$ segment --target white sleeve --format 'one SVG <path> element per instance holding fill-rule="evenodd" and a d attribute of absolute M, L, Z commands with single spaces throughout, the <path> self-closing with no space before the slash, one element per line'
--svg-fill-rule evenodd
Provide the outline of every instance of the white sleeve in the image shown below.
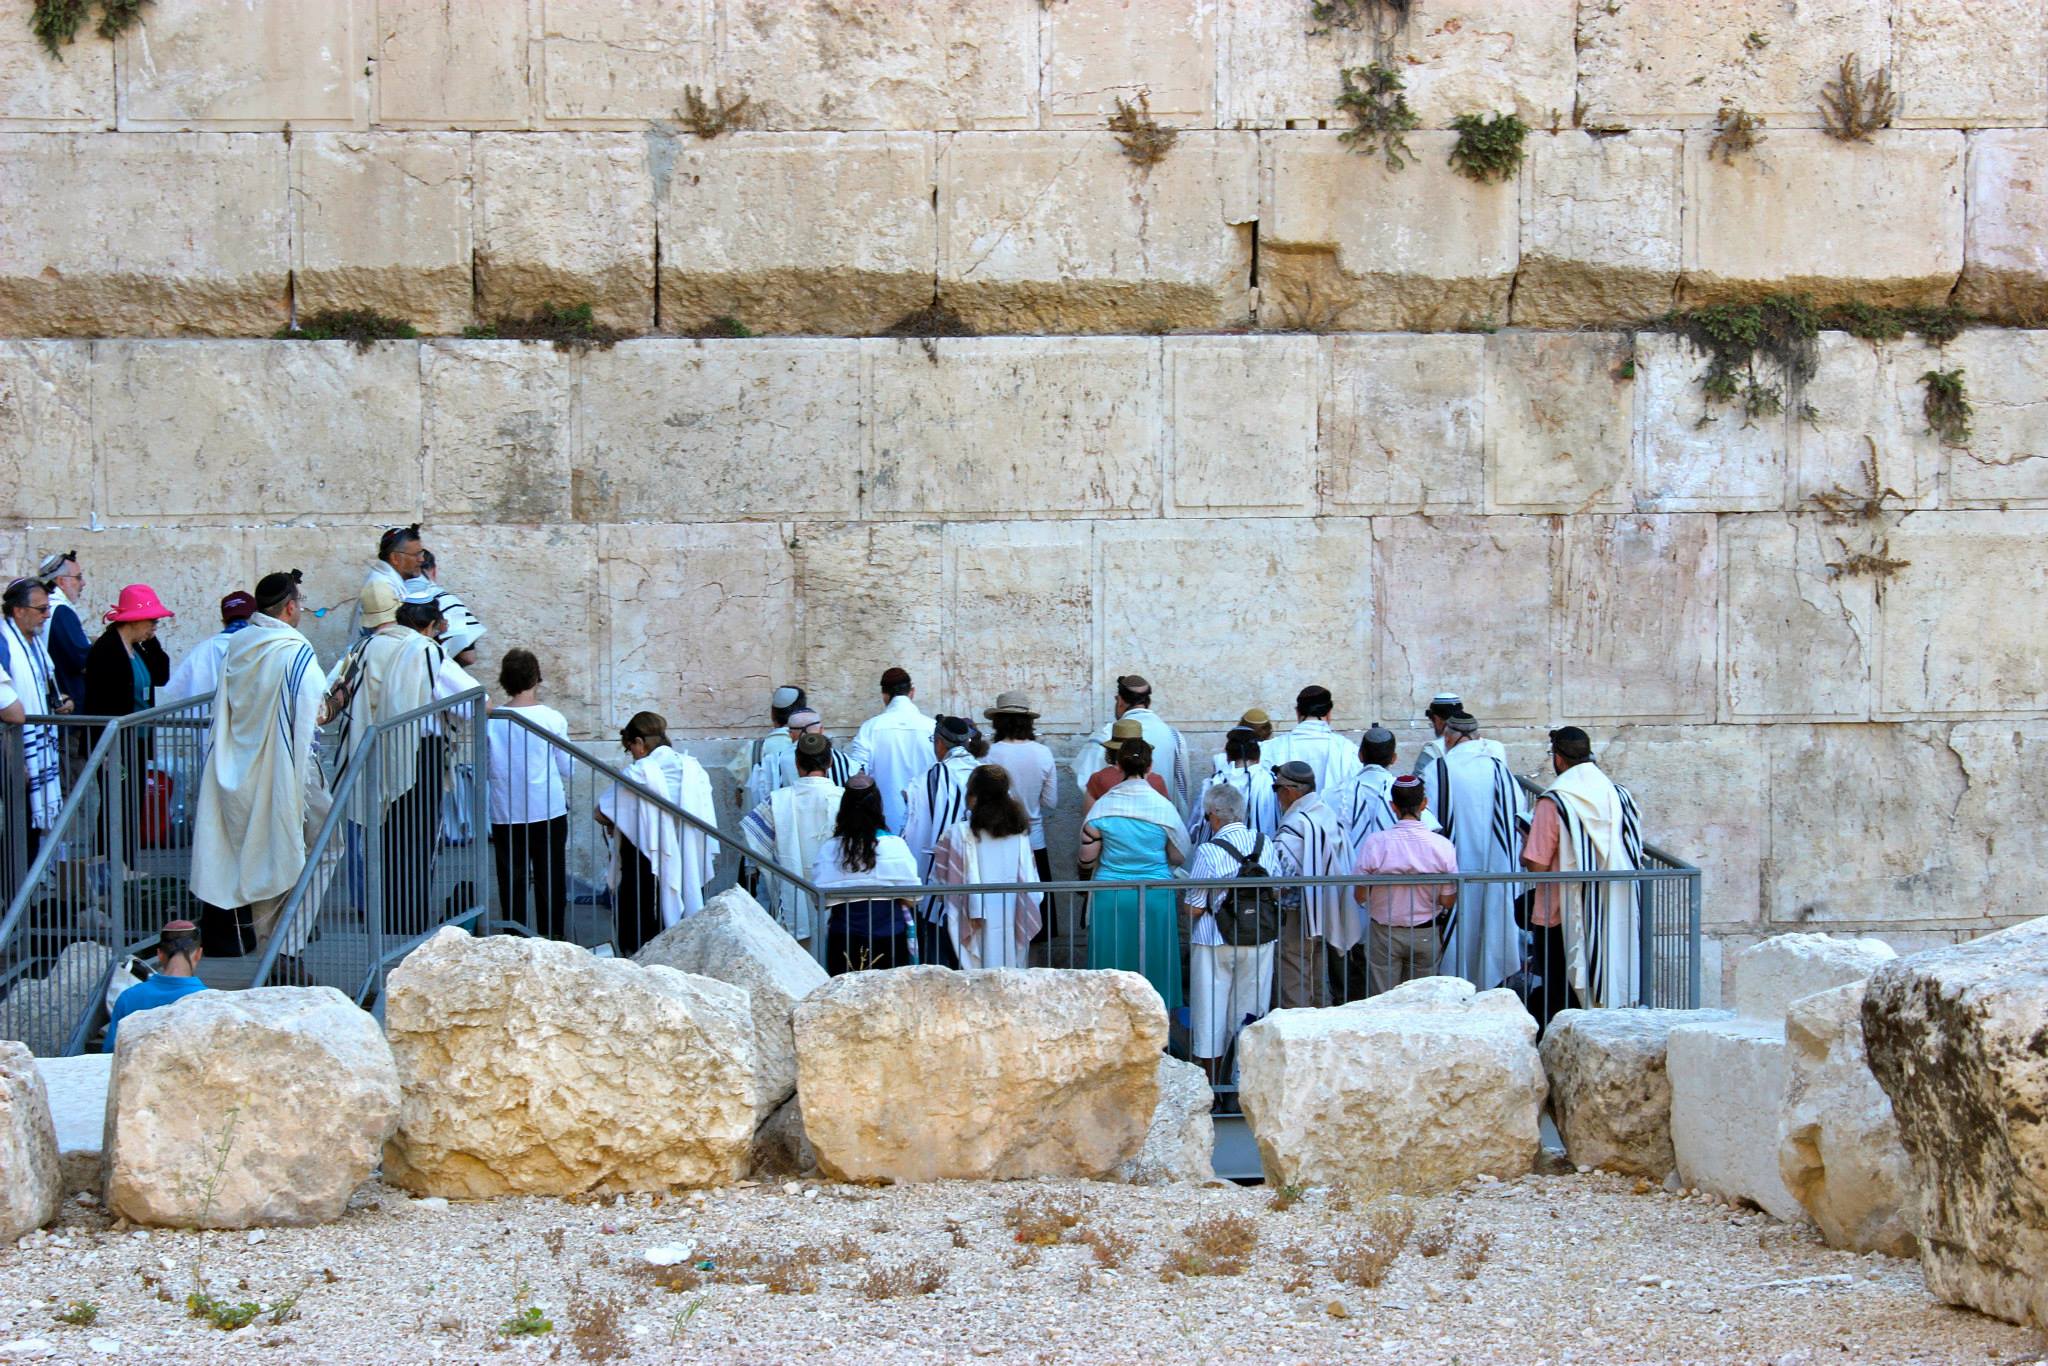
<path fill-rule="evenodd" d="M 20 697 L 12 684 L 11 679 L 4 667 L 0 667 L 0 708 L 10 707 L 20 702 Z"/>

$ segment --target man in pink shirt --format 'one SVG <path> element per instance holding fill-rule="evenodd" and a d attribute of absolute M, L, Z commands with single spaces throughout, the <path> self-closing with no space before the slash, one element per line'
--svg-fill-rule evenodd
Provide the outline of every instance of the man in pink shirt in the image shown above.
<path fill-rule="evenodd" d="M 1355 887 L 1353 894 L 1358 904 L 1369 906 L 1368 964 L 1373 994 L 1383 993 L 1408 980 L 1434 975 L 1442 945 L 1435 917 L 1458 902 L 1456 883 Z M 1365 837 L 1354 868 L 1360 874 L 1457 873 L 1457 851 L 1448 839 L 1425 828 L 1420 820 L 1427 805 L 1423 781 L 1412 775 L 1403 775 L 1393 781 L 1390 798 L 1397 824 Z"/>

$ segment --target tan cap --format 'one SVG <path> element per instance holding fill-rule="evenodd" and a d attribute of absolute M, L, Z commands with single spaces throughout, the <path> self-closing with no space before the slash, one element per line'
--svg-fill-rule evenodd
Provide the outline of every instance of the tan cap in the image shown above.
<path fill-rule="evenodd" d="M 1255 707 L 1244 712 L 1240 718 L 1240 725 L 1254 728 L 1272 725 L 1271 719 L 1265 710 Z"/>
<path fill-rule="evenodd" d="M 399 592 L 380 576 L 366 583 L 361 594 L 361 626 L 373 629 L 394 622 L 401 600 Z"/>
<path fill-rule="evenodd" d="M 1029 694 L 1020 690 L 1013 690 L 999 693 L 994 706 L 984 710 L 984 716 L 990 718 L 1000 715 L 1019 715 L 1035 718 L 1041 714 L 1031 708 Z"/>

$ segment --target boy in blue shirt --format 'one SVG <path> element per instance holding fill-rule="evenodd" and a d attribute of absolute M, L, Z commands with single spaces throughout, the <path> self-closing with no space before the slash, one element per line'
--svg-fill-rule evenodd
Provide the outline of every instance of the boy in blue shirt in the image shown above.
<path fill-rule="evenodd" d="M 207 987 L 196 975 L 196 966 L 203 956 L 197 927 L 192 921 L 180 919 L 167 922 L 161 930 L 156 951 L 156 970 L 154 975 L 124 990 L 116 999 L 105 1034 L 104 1051 L 111 1053 L 115 1050 L 116 1031 L 121 1020 L 135 1013 L 167 1005 Z"/>

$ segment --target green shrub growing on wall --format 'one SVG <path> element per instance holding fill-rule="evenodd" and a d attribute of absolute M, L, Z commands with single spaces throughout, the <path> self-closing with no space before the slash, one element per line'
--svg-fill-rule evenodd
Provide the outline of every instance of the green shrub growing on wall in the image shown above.
<path fill-rule="evenodd" d="M 1487 115 L 1467 114 L 1456 116 L 1451 126 L 1460 135 L 1450 154 L 1449 162 L 1459 173 L 1482 183 L 1504 181 L 1515 175 L 1525 156 L 1524 143 L 1530 128 L 1516 113 Z"/>
<path fill-rule="evenodd" d="M 1341 135 L 1340 141 L 1367 155 L 1382 154 L 1390 171 L 1401 171 L 1412 156 L 1403 135 L 1417 127 L 1419 121 L 1402 92 L 1405 83 L 1397 72 L 1378 61 L 1365 67 L 1341 69 L 1342 89 L 1335 104 L 1353 120 L 1354 127 Z"/>

